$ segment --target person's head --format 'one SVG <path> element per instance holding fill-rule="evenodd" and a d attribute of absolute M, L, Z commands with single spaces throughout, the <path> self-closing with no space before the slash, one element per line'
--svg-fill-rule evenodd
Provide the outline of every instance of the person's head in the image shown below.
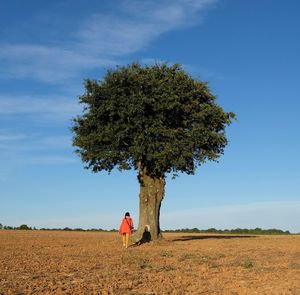
<path fill-rule="evenodd" d="M 130 213 L 128 212 L 126 212 L 125 215 L 125 217 L 130 217 Z"/>

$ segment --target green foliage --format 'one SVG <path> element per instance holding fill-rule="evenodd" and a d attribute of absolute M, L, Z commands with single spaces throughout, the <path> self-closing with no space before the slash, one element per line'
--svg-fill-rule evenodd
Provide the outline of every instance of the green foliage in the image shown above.
<path fill-rule="evenodd" d="M 30 230 L 32 229 L 25 224 L 20 225 L 17 229 L 22 230 Z"/>
<path fill-rule="evenodd" d="M 4 229 L 3 228 L 3 226 L 0 222 L 0 230 Z"/>
<path fill-rule="evenodd" d="M 226 127 L 236 115 L 224 112 L 222 108 L 215 103 L 215 97 L 208 88 L 207 83 L 195 80 L 178 65 L 169 66 L 164 64 L 143 67 L 136 63 L 108 71 L 102 81 L 85 80 L 85 93 L 80 97 L 80 101 L 84 106 L 83 114 L 74 119 L 72 130 L 74 132 L 73 145 L 77 147 L 76 151 L 88 168 L 95 172 L 105 170 L 109 172 L 115 167 L 121 170 L 135 168 L 146 168 L 150 176 L 164 177 L 166 173 L 184 172 L 188 174 L 193 174 L 197 166 L 202 164 L 209 160 L 216 160 L 222 154 L 227 142 L 224 131 Z"/>

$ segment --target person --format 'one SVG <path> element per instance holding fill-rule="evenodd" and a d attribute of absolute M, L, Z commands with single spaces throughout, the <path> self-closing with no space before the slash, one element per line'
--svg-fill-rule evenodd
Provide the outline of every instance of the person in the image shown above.
<path fill-rule="evenodd" d="M 122 235 L 122 239 L 123 245 L 126 249 L 127 247 L 128 249 L 129 237 L 132 233 L 133 229 L 134 228 L 132 219 L 129 212 L 126 212 L 124 217 L 120 225 L 119 233 Z"/>

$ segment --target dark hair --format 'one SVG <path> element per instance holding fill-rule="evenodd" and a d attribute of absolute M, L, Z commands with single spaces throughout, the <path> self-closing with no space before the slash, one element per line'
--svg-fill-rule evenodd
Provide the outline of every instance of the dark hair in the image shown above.
<path fill-rule="evenodd" d="M 131 213 L 127 212 L 125 213 L 125 217 L 128 216 L 130 216 L 130 214 Z"/>

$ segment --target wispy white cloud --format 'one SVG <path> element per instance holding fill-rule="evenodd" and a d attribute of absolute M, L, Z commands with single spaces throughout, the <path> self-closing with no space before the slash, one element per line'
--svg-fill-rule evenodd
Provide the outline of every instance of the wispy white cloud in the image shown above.
<path fill-rule="evenodd" d="M 132 1 L 126 1 L 123 5 L 123 10 L 127 12 L 129 15 L 134 16 L 138 19 L 142 20 L 146 20 L 147 23 L 153 24 L 157 26 L 159 33 L 175 29 L 179 27 L 183 27 L 202 21 L 202 17 L 201 13 L 214 4 L 218 2 L 218 0 L 179 0 L 175 1 L 173 0 L 151 1 L 152 0 L 140 1 L 136 0 Z"/>
<path fill-rule="evenodd" d="M 70 148 L 72 145 L 71 138 L 70 136 L 62 135 L 60 136 L 48 136 L 41 139 L 40 138 L 40 143 L 43 147 L 52 148 Z"/>
<path fill-rule="evenodd" d="M 44 117 L 58 119 L 70 119 L 82 109 L 82 108 L 75 99 L 66 98 L 66 97 L 49 96 L 45 97 L 23 96 L 18 96 L 0 95 L 0 115 L 33 114 Z"/>
<path fill-rule="evenodd" d="M 8 132 L 1 134 L 0 130 L 0 150 L 9 152 L 18 151 L 26 152 L 37 151 L 49 151 L 49 152 L 53 151 L 69 149 L 71 148 L 72 144 L 71 136 L 64 135 L 48 136 L 43 135 L 39 134 L 8 134 Z"/>
<path fill-rule="evenodd" d="M 216 0 L 166 0 L 162 1 L 127 1 L 119 7 L 119 13 L 104 14 L 93 12 L 87 20 L 83 20 L 79 29 L 71 34 L 68 41 L 56 42 L 55 46 L 51 45 L 31 44 L 0 44 L 0 63 L 2 67 L 0 76 L 8 78 L 30 78 L 55 83 L 78 76 L 82 71 L 103 66 L 110 66 L 119 63 L 119 59 L 126 55 L 142 50 L 158 37 L 167 32 L 201 21 L 201 12 L 212 5 Z"/>
<path fill-rule="evenodd" d="M 212 227 L 220 229 L 245 228 L 254 228 L 258 227 L 263 228 L 276 228 L 284 230 L 289 230 L 293 232 L 300 232 L 300 218 L 299 214 L 300 210 L 300 201 L 274 201 L 272 202 L 264 202 L 245 204 L 239 204 L 224 206 L 220 206 L 204 208 L 196 208 L 188 210 L 183 210 L 175 212 L 166 212 L 161 214 L 161 226 L 166 229 L 174 228 L 192 228 L 197 227 L 203 229 L 212 228 Z"/>
<path fill-rule="evenodd" d="M 68 156 L 48 155 L 34 156 L 36 155 L 22 159 L 20 162 L 22 164 L 27 166 L 30 165 L 35 165 L 33 166 L 42 165 L 55 165 L 55 166 L 67 164 L 71 164 L 77 162 L 77 159 L 74 157 Z"/>
<path fill-rule="evenodd" d="M 115 56 L 120 56 L 133 53 L 143 49 L 151 42 L 164 33 L 190 25 L 201 20 L 201 12 L 217 1 L 216 0 L 168 1 L 127 1 L 122 5 L 123 15 L 112 15 L 94 14 L 84 23 L 82 28 L 78 33 L 79 44 L 81 44 L 81 48 L 90 52 L 96 55 Z"/>
<path fill-rule="evenodd" d="M 1 164 L 0 173 L 0 181 L 4 182 L 8 180 L 14 171 L 18 171 L 25 167 L 41 165 L 66 165 L 74 163 L 78 161 L 77 157 L 72 153 L 72 149 L 71 135 L 60 135 L 54 136 L 41 133 L 16 133 L 12 130 L 6 130 L 2 129 L 0 132 L 0 160 Z"/>
<path fill-rule="evenodd" d="M 15 172 L 32 165 L 69 165 L 79 160 L 72 154 L 72 145 L 71 134 L 52 134 L 48 127 L 46 130 L 40 127 L 40 123 L 60 122 L 60 125 L 65 125 L 68 121 L 68 126 L 63 127 L 64 133 L 71 124 L 71 118 L 81 111 L 81 107 L 76 100 L 57 96 L 53 97 L 49 96 L 40 97 L 28 96 L 0 96 L 0 115 L 3 120 L 7 117 L 20 120 L 21 114 L 23 119 L 20 123 L 11 125 L 11 128 L 6 127 L 0 128 L 0 160 L 1 164 L 0 173 L 0 181 L 4 182 L 10 179 L 11 175 Z M 26 131 L 20 131 L 19 125 L 23 126 L 25 120 L 33 123 L 34 127 Z"/>
<path fill-rule="evenodd" d="M 27 136 L 24 134 L 10 134 L 6 133 L 2 134 L 0 130 L 0 144 L 2 143 L 13 142 L 21 140 L 24 140 Z"/>
<path fill-rule="evenodd" d="M 97 67 L 109 65 L 115 65 L 114 61 L 107 58 L 97 57 L 72 49 L 66 49 L 58 47 L 54 47 L 31 44 L 18 44 L 16 45 L 0 45 L 0 61 L 4 66 L 0 73 L 0 77 L 13 78 L 26 78 L 35 79 L 51 83 L 63 83 L 68 79 L 70 79 L 78 75 L 79 71 L 90 69 Z"/>
<path fill-rule="evenodd" d="M 52 135 L 48 133 L 44 133 L 43 130 L 32 131 L 24 132 L 22 133 L 13 129 L 5 128 L 0 128 L 0 146 L 1 154 L 4 152 L 8 153 L 19 152 L 37 152 L 35 151 L 52 152 L 63 151 L 72 147 L 72 135 L 70 134 Z"/>
<path fill-rule="evenodd" d="M 31 166 L 50 166 L 54 165 L 56 166 L 65 165 L 69 165 L 78 162 L 76 156 L 69 153 L 65 155 L 56 150 L 48 150 L 40 152 L 34 151 L 34 147 L 27 146 L 19 149 L 14 146 L 9 150 L 9 145 L 4 148 L 0 146 L 1 155 L 0 156 L 1 167 L 0 170 L 0 182 L 5 182 L 10 181 L 13 176 L 15 172 Z"/>

